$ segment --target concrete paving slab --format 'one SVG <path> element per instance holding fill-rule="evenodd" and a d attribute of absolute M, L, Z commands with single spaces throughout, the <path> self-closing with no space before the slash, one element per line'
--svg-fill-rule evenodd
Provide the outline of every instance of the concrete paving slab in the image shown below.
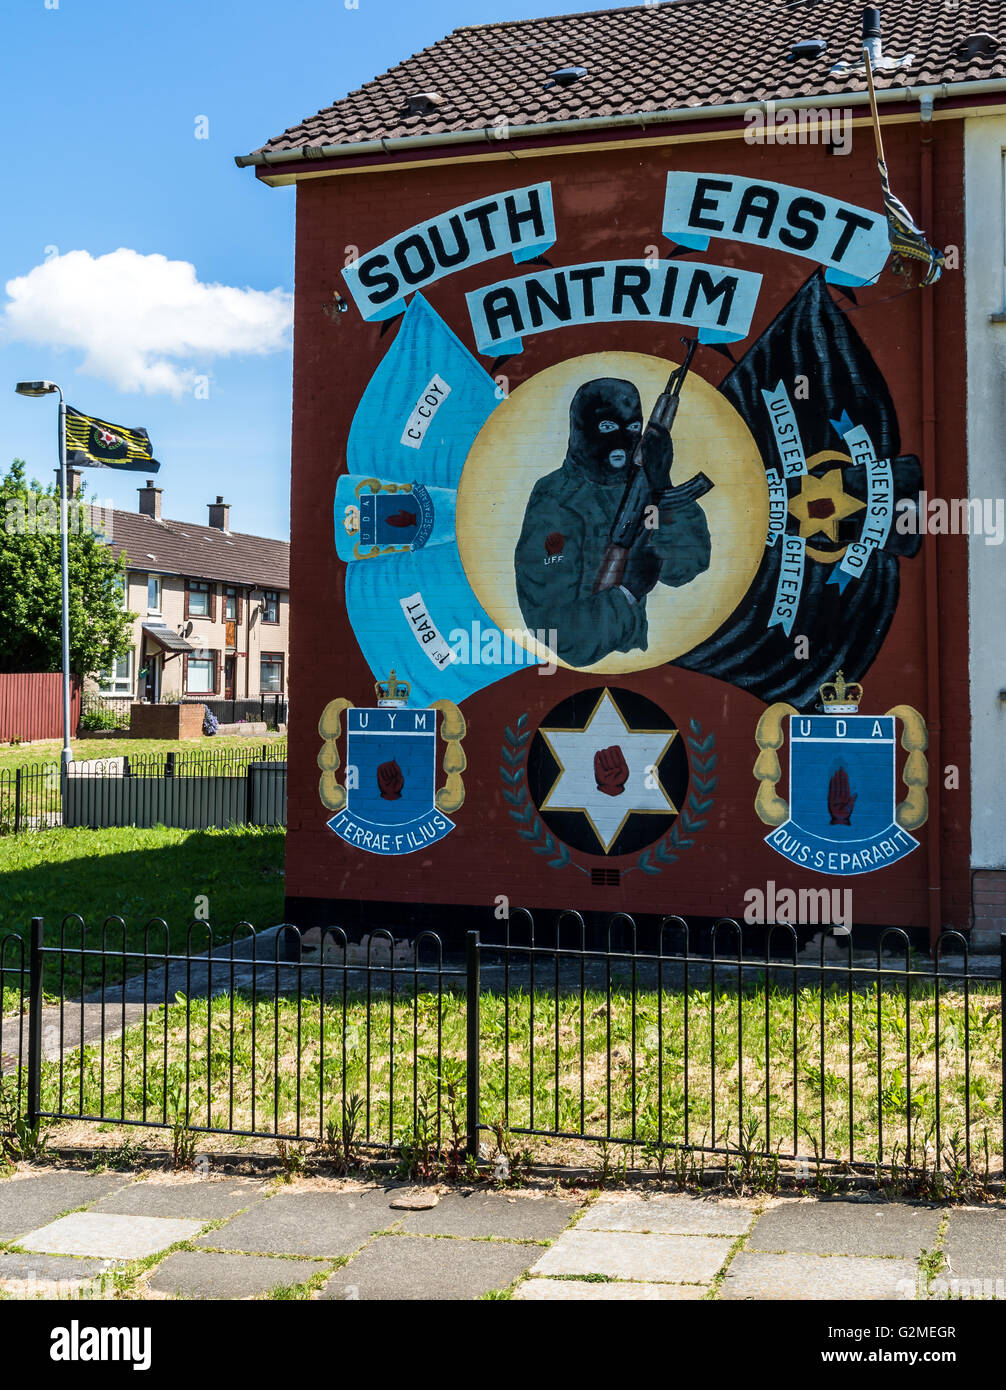
<path fill-rule="evenodd" d="M 305 1282 L 326 1267 L 314 1261 L 285 1259 L 267 1255 L 235 1254 L 178 1251 L 167 1257 L 148 1280 L 149 1287 L 158 1292 L 182 1298 L 230 1300 L 250 1298 L 267 1293 L 276 1288 Z"/>
<path fill-rule="evenodd" d="M 768 1210 L 757 1219 L 746 1248 L 752 1250 L 871 1256 L 903 1256 L 917 1259 L 922 1249 L 932 1249 L 942 1217 L 940 1209 L 890 1202 L 823 1201 L 795 1199 Z"/>
<path fill-rule="evenodd" d="M 349 1254 L 358 1249 L 377 1231 L 390 1228 L 399 1220 L 400 1214 L 389 1209 L 394 1190 L 376 1188 L 359 1191 L 286 1191 L 260 1202 L 200 1239 L 197 1243 L 219 1249 L 253 1253 L 334 1256 Z"/>
<path fill-rule="evenodd" d="M 636 1282 L 603 1282 L 542 1278 L 532 1278 L 521 1284 L 514 1293 L 514 1301 L 697 1301 L 705 1297 L 707 1290 L 706 1286 Z"/>
<path fill-rule="evenodd" d="M 192 1240 L 205 1224 L 201 1221 L 103 1213 L 80 1212 L 63 1217 L 21 1238 L 19 1242 L 25 1249 L 54 1254 L 79 1255 L 125 1260 L 144 1258 L 182 1240 Z"/>
<path fill-rule="evenodd" d="M 265 1183 L 243 1179 L 198 1179 L 167 1182 L 145 1180 L 129 1184 L 94 1204 L 91 1211 L 164 1217 L 183 1217 L 205 1222 L 231 1216 L 264 1197 L 267 1189 Z"/>
<path fill-rule="evenodd" d="M 93 1174 L 70 1170 L 55 1170 L 0 1180 L 0 1242 L 8 1242 L 51 1221 L 62 1213 L 91 1203 L 126 1184 L 129 1179 L 125 1174 Z"/>
<path fill-rule="evenodd" d="M 434 1209 L 410 1214 L 402 1219 L 402 1229 L 407 1232 L 468 1237 L 492 1236 L 502 1239 L 548 1240 L 560 1235 L 578 1210 L 578 1205 L 558 1198 L 517 1196 L 504 1193 L 472 1192 L 445 1193 Z"/>
<path fill-rule="evenodd" d="M 16 1298 L 69 1296 L 82 1292 L 114 1268 L 114 1261 L 99 1259 L 85 1259 L 29 1253 L 11 1253 L 0 1254 L 0 1289 Z"/>
<path fill-rule="evenodd" d="M 537 1253 L 535 1246 L 496 1241 L 399 1235 L 387 1235 L 376 1240 L 341 1269 L 337 1269 L 318 1297 L 325 1300 L 473 1300 L 487 1291 L 505 1288 L 527 1269 Z"/>
<path fill-rule="evenodd" d="M 986 1282 L 1006 1281 L 1006 1210 L 1000 1207 L 969 1210 L 953 1209 L 950 1214 L 949 1223 L 943 1246 L 948 1268 L 942 1278 Z M 1004 1297 L 1004 1291 L 1000 1290 L 998 1297 Z"/>
<path fill-rule="evenodd" d="M 721 1237 L 644 1234 L 583 1230 L 578 1226 L 562 1235 L 533 1266 L 533 1274 L 603 1274 L 616 1279 L 632 1279 L 646 1282 L 709 1283 L 726 1259 L 732 1243 L 729 1238 Z"/>
<path fill-rule="evenodd" d="M 901 1300 L 917 1285 L 917 1270 L 913 1260 L 853 1256 L 753 1252 L 745 1249 L 736 1255 L 720 1288 L 719 1297 L 723 1300 Z"/>
<path fill-rule="evenodd" d="M 754 1212 L 750 1209 L 685 1194 L 668 1194 L 649 1197 L 635 1196 L 597 1201 L 577 1224 L 577 1230 L 598 1230 L 678 1234 L 737 1235 L 745 1233 L 754 1222 Z"/>

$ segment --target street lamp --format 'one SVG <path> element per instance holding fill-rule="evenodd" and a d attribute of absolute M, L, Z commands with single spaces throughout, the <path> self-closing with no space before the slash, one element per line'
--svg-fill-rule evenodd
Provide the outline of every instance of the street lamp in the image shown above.
<path fill-rule="evenodd" d="M 61 759 L 64 770 L 73 759 L 70 743 L 70 682 L 68 550 L 67 483 L 66 458 L 66 406 L 61 388 L 54 382 L 42 380 L 18 382 L 15 388 L 17 394 L 33 398 L 55 393 L 59 394 L 58 431 L 58 443 L 60 494 L 61 586 L 62 621 L 61 626 L 62 650 L 63 743 Z"/>

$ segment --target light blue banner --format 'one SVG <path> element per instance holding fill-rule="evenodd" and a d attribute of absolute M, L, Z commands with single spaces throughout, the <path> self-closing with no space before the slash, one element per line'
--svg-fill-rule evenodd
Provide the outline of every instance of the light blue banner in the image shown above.
<path fill-rule="evenodd" d="M 441 697 L 460 703 L 470 695 L 516 671 L 539 664 L 528 652 L 505 638 L 476 599 L 465 574 L 455 544 L 349 563 L 346 574 L 346 603 L 355 637 L 375 678 L 386 675 L 392 669 L 411 685 L 410 705 L 424 706 Z"/>
<path fill-rule="evenodd" d="M 897 862 L 918 847 L 919 842 L 893 820 L 882 830 L 870 837 L 836 843 L 832 840 L 806 830 L 789 819 L 765 837 L 765 842 L 797 866 L 833 875 L 848 876 L 870 872 Z"/>
<path fill-rule="evenodd" d="M 868 433 L 864 427 L 854 427 L 844 433 L 853 464 L 865 466 L 867 473 L 868 496 L 864 520 L 859 540 L 849 545 L 843 558 L 828 582 L 838 585 L 843 591 L 851 580 L 862 578 L 874 553 L 886 544 L 893 520 L 894 502 L 894 482 L 892 465 L 889 459 L 878 460 Z"/>
<path fill-rule="evenodd" d="M 785 534 L 788 515 L 788 492 L 785 483 L 776 469 L 766 469 L 766 476 L 769 492 L 769 523 L 766 544 L 773 547 L 780 536 Z"/>
<path fill-rule="evenodd" d="M 762 279 L 758 273 L 715 265 L 652 259 L 599 262 L 562 267 L 485 286 L 466 294 L 477 350 L 484 355 L 504 356 L 522 351 L 524 337 L 561 327 L 615 321 L 674 323 L 696 328 L 701 342 L 729 342 L 743 339 L 748 334 Z"/>
<path fill-rule="evenodd" d="M 794 409 L 783 382 L 779 381 L 774 391 L 762 389 L 762 394 L 769 416 L 783 472 L 785 478 L 799 476 L 807 472 L 806 457 Z"/>
<path fill-rule="evenodd" d="M 361 399 L 352 421 L 347 448 L 348 472 L 403 483 L 418 481 L 430 487 L 457 488 L 467 454 L 478 432 L 501 400 L 494 380 L 421 295 L 413 297 L 393 343 L 376 370 Z"/>
<path fill-rule="evenodd" d="M 365 321 L 379 321 L 395 317 L 405 310 L 405 296 L 447 275 L 510 252 L 517 264 L 542 256 L 555 242 L 556 234 L 550 182 L 544 182 L 519 189 L 498 193 L 450 210 L 422 224 L 408 228 L 357 259 L 343 270 L 343 277 Z"/>
<path fill-rule="evenodd" d="M 537 662 L 493 623 L 475 597 L 461 563 L 454 530 L 456 492 L 468 452 L 484 422 L 501 401 L 494 381 L 420 294 L 412 299 L 395 339 L 367 387 L 353 419 L 347 449 L 348 472 L 336 480 L 334 526 L 337 551 L 346 560 L 345 601 L 354 635 L 375 678 L 386 678 L 391 668 L 412 686 L 411 703 L 422 706 L 442 697 L 459 702 L 479 689 Z"/>
<path fill-rule="evenodd" d="M 731 175 L 672 171 L 667 177 L 662 233 L 679 246 L 705 251 L 712 237 L 752 243 L 805 257 L 826 266 L 826 280 L 839 285 L 860 285 L 877 279 L 891 252 L 885 215 L 804 188 Z"/>
<path fill-rule="evenodd" d="M 782 626 L 787 637 L 791 634 L 802 593 L 805 559 L 805 540 L 800 536 L 788 535 L 783 537 L 781 561 L 772 613 L 768 621 L 767 627 Z"/>

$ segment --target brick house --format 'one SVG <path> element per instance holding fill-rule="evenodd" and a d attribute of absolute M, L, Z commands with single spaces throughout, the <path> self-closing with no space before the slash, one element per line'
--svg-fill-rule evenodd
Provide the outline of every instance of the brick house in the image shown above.
<path fill-rule="evenodd" d="M 139 490 L 138 512 L 104 511 L 103 524 L 110 527 L 114 554 L 129 557 L 123 606 L 135 614 L 132 651 L 93 683 L 99 695 L 111 701 L 218 700 L 286 700 L 288 691 L 289 609 L 289 542 L 231 531 L 229 506 L 220 496 L 209 507 L 208 525 L 166 519 L 161 516 L 161 489 L 148 480 Z"/>
<path fill-rule="evenodd" d="M 850 889 L 856 925 L 902 928 L 918 941 L 1006 922 L 1001 555 L 973 534 L 927 529 L 927 503 L 1002 495 L 1003 167 L 1006 67 L 998 3 L 886 0 L 876 84 L 891 184 L 949 260 L 937 285 L 891 260 L 865 83 L 861 0 L 814 6 L 750 0 L 741 25 L 733 0 L 685 1 L 461 28 L 238 160 L 267 185 L 297 188 L 292 487 L 294 662 L 304 714 L 290 745 L 287 919 L 363 928 L 462 930 L 504 900 L 547 917 L 566 908 L 744 919 L 756 890 L 774 921 L 817 922 L 777 911 L 780 901 Z M 650 499 L 661 520 L 627 583 L 606 578 L 617 479 L 670 373 L 686 367 L 682 335 L 697 341 Z"/>

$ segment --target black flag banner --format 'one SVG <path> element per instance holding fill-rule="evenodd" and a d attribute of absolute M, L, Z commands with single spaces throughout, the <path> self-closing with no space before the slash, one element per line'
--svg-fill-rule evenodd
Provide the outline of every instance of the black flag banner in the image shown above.
<path fill-rule="evenodd" d="M 935 283 L 941 276 L 945 258 L 944 253 L 933 248 L 903 203 L 891 190 L 886 162 L 881 156 L 878 161 L 885 212 L 888 224 L 888 235 L 892 250 L 896 256 L 917 260 L 925 264 L 925 273 L 920 285 L 927 287 Z"/>
<path fill-rule="evenodd" d="M 68 465 L 76 467 L 102 467 L 130 471 L 157 472 L 161 464 L 153 458 L 149 436 L 145 429 L 121 427 L 82 413 L 67 405 L 66 410 L 66 441 Z"/>
<path fill-rule="evenodd" d="M 864 56 L 882 194 L 890 244 L 895 257 L 913 259 L 925 264 L 925 273 L 920 285 L 927 287 L 938 281 L 942 273 L 945 259 L 944 253 L 933 248 L 904 204 L 891 190 L 875 91 L 871 53 L 868 41 L 868 28 L 872 15 L 875 27 L 869 29 L 869 35 L 879 35 L 879 12 L 868 8 L 864 13 Z"/>
<path fill-rule="evenodd" d="M 729 681 L 768 702 L 786 699 L 801 710 L 813 708 L 820 684 L 841 667 L 848 679 L 860 679 L 872 664 L 892 622 L 899 593 L 899 558 L 918 554 L 920 534 L 902 534 L 894 524 L 855 579 L 841 566 L 850 546 L 859 541 L 870 495 L 866 463 L 853 461 L 845 434 L 856 427 L 866 432 L 876 460 L 890 460 L 892 515 L 905 511 L 905 498 L 917 506 L 922 483 L 921 465 L 915 456 L 901 456 L 897 420 L 889 390 L 866 345 L 833 300 L 820 269 L 814 273 L 722 382 L 721 392 L 742 415 L 759 448 L 767 473 L 774 473 L 787 499 L 784 529 L 766 549 L 759 569 L 742 603 L 714 635 L 672 664 Z M 762 392 L 773 392 L 779 383 L 786 384 L 806 460 L 806 471 L 783 479 L 771 415 Z M 788 537 L 802 537 L 802 580 L 792 625 L 776 622 L 780 573 Z M 800 634 L 809 638 L 807 653 L 796 651 Z M 797 377 L 807 381 L 806 393 L 793 388 Z"/>

